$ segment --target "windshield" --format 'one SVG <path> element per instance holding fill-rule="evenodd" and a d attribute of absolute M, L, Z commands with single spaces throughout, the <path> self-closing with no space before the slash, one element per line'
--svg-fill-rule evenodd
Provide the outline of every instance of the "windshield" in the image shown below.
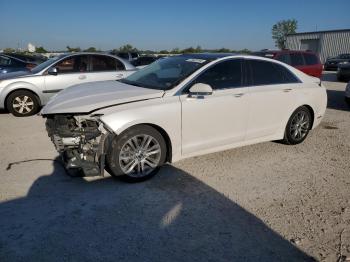
<path fill-rule="evenodd" d="M 31 69 L 31 71 L 33 74 L 37 74 L 38 73 L 55 62 L 64 56 L 65 55 L 62 55 L 58 56 L 51 58 L 44 62 Z"/>
<path fill-rule="evenodd" d="M 157 61 L 125 78 L 118 81 L 128 84 L 148 88 L 162 90 L 168 90 L 172 88 L 183 80 L 188 76 L 204 65 L 210 61 L 199 59 L 195 59 L 188 56 L 177 56 L 173 57 L 170 57 L 158 60 Z"/>

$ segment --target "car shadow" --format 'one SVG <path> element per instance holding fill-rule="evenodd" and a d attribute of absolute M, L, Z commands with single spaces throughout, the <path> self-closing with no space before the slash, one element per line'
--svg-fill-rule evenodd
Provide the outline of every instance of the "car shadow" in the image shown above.
<path fill-rule="evenodd" d="M 314 261 L 314 259 L 303 252 L 272 230 L 258 218 L 219 192 L 185 172 L 170 165 L 163 167 L 156 177 L 143 183 L 135 184 L 124 183 L 110 177 L 92 180 L 68 177 L 58 161 L 53 161 L 54 172 L 39 178 L 33 183 L 26 197 L 8 201 L 0 204 L 0 261 L 160 261 Z"/>
<path fill-rule="evenodd" d="M 344 111 L 350 111 L 350 106 L 346 103 L 345 98 L 345 91 L 333 90 L 331 90 L 327 89 L 327 93 L 328 99 L 327 108 Z"/>

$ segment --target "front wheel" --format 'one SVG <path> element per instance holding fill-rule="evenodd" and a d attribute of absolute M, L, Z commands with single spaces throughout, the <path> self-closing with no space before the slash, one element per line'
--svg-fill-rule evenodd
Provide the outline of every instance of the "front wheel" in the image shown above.
<path fill-rule="evenodd" d="M 7 102 L 6 106 L 10 113 L 11 113 L 15 116 L 20 117 L 30 116 L 33 115 L 38 112 L 39 108 L 39 101 L 36 95 L 29 91 L 25 90 L 19 90 L 10 94 L 8 98 L 7 97 Z"/>
<path fill-rule="evenodd" d="M 306 138 L 312 126 L 312 117 L 310 112 L 308 108 L 304 106 L 301 106 L 293 112 L 287 124 L 283 141 L 286 144 L 293 145 L 298 144 L 304 141 Z"/>
<path fill-rule="evenodd" d="M 120 135 L 115 137 L 107 154 L 107 165 L 111 175 L 119 178 L 128 182 L 138 182 L 146 180 L 150 178 L 156 174 L 164 163 L 166 159 L 167 149 L 165 141 L 162 135 L 157 130 L 150 126 L 144 125 L 138 125 L 127 130 Z"/>

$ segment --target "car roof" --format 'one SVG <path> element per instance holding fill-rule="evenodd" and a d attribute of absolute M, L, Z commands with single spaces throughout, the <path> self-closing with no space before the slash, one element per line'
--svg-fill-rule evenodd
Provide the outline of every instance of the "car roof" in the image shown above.
<path fill-rule="evenodd" d="M 253 54 L 262 53 L 273 54 L 290 53 L 303 53 L 314 54 L 316 53 L 310 50 L 294 50 L 284 49 L 282 50 L 264 50 L 253 52 Z"/>
<path fill-rule="evenodd" d="M 197 59 L 210 60 L 214 60 L 226 57 L 238 55 L 239 54 L 231 53 L 189 53 L 187 54 L 183 54 L 178 56 L 181 57 Z"/>

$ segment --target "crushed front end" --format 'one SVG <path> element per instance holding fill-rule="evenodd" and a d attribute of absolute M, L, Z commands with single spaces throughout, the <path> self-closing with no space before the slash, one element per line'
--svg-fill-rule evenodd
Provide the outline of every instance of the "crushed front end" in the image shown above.
<path fill-rule="evenodd" d="M 103 175 L 105 162 L 105 143 L 109 133 L 98 119 L 98 117 L 67 115 L 47 115 L 46 126 L 48 134 L 62 158 L 66 169 L 71 176 L 94 176 Z"/>

